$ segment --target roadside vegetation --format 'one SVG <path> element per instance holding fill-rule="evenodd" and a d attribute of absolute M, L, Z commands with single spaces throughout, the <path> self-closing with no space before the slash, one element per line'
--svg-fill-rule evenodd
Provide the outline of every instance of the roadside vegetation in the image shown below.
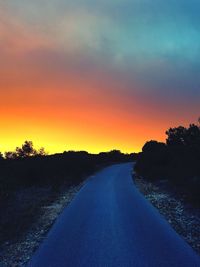
<path fill-rule="evenodd" d="M 174 189 L 194 205 L 200 206 L 200 124 L 200 119 L 198 124 L 190 124 L 189 127 L 185 127 L 181 126 L 170 129 L 166 131 L 167 138 L 165 143 L 158 142 L 154 140 L 149 141 L 143 146 L 142 151 L 138 156 L 135 166 L 135 170 L 136 174 L 151 182 L 168 181 L 172 189 Z"/>
<path fill-rule="evenodd" d="M 80 184 L 90 175 L 103 167 L 113 163 L 133 161 L 134 155 L 124 154 L 117 150 L 114 150 L 106 153 L 90 154 L 84 151 L 77 152 L 71 151 L 53 155 L 47 155 L 44 148 L 36 150 L 31 141 L 25 141 L 21 147 L 17 147 L 15 151 L 10 151 L 0 155 L 0 211 L 1 215 L 0 220 L 0 246 L 10 242 L 14 242 L 24 234 L 31 226 L 42 212 L 41 207 L 48 205 L 57 199 L 60 194 L 72 187 Z"/>

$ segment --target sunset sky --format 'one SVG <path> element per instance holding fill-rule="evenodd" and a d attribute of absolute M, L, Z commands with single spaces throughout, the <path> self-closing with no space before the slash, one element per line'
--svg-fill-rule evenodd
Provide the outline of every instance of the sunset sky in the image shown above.
<path fill-rule="evenodd" d="M 90 152 L 108 151 L 112 149 L 119 149 L 125 152 L 140 151 L 144 143 L 148 140 L 155 139 L 161 141 L 165 141 L 165 130 L 181 124 L 186 125 L 192 122 L 196 122 L 200 114 L 200 1 L 194 0 L 76 0 L 69 1 L 62 0 L 0 0 L 0 121 L 1 125 L 0 136 L 0 151 L 12 150 L 22 144 L 24 140 L 32 140 L 36 147 L 44 146 L 49 153 L 60 152 L 67 150 L 86 150 Z"/>

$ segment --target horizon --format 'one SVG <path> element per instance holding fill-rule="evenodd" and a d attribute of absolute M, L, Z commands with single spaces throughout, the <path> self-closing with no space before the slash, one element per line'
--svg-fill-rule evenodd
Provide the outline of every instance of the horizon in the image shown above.
<path fill-rule="evenodd" d="M 0 3 L 0 73 L 1 77 L 0 84 L 0 119 L 1 123 L 0 142 L 0 152 L 12 151 L 26 140 L 31 140 L 36 148 L 43 147 L 51 154 L 56 153 L 61 153 L 65 150 L 87 151 L 91 153 L 95 153 L 117 149 L 125 153 L 139 152 L 146 141 L 153 140 L 164 142 L 166 138 L 165 131 L 171 127 L 175 127 L 180 125 L 187 126 L 191 123 L 196 123 L 199 116 L 200 87 L 199 66 L 200 20 L 198 12 L 200 5 L 197 1 L 171 0 L 165 3 L 160 0 L 153 1 L 143 0 L 108 1 L 90 0 L 82 1 L 76 0 L 72 3 L 59 0 L 37 0 L 30 2 L 19 0 L 11 0 Z"/>
<path fill-rule="evenodd" d="M 36 147 L 33 142 L 33 148 L 37 150 L 35 151 L 39 152 L 39 149 L 44 149 L 45 154 L 46 152 L 45 156 L 51 156 L 53 155 L 73 152 L 76 153 L 85 152 L 92 155 L 97 155 L 101 153 L 109 153 L 114 151 L 118 151 L 122 154 L 126 155 L 135 154 L 142 152 L 143 151 L 133 152 L 135 151 L 125 152 L 115 148 L 110 150 L 100 151 L 95 152 L 84 150 L 65 150 L 53 152 L 50 152 L 43 146 L 44 147 L 40 146 Z M 17 151 L 14 149 L 19 148 L 21 148 L 25 141 L 23 143 L 18 146 L 13 147 L 13 149 L 8 150 L 4 151 L 0 151 L 0 152 L 4 158 L 6 158 L 5 155 L 6 152 L 13 152 Z M 25 140 L 29 142 L 31 140 Z M 32 157 L 32 156 L 33 155 L 29 156 Z M 19 156 L 18 158 L 20 158 Z"/>
<path fill-rule="evenodd" d="M 11 148 L 3 151 L 1 149 L 0 153 L 4 154 L 9 151 L 10 152 L 14 152 L 17 147 L 21 147 L 24 142 L 27 141 L 31 141 L 33 144 L 33 147 L 37 150 L 41 149 L 39 148 L 44 148 L 44 149 L 47 154 L 48 155 L 61 154 L 65 152 L 86 152 L 90 154 L 109 153 L 107 152 L 115 151 L 119 151 L 124 154 L 132 154 L 137 153 L 135 154 L 142 152 L 142 148 L 139 150 L 132 150 L 124 151 L 118 148 L 113 148 L 106 150 L 95 150 L 77 149 L 72 149 L 74 148 L 66 149 L 62 149 L 59 151 L 56 149 L 55 151 L 53 150 L 50 151 L 46 147 L 41 145 L 41 146 L 35 145 L 34 142 L 32 142 L 32 140 L 24 139 L 20 144 L 11 146 L 9 147 Z M 142 145 L 144 146 L 146 142 L 153 141 L 161 142 L 166 144 L 166 137 L 165 140 L 158 140 L 152 139 L 146 140 L 144 144 Z M 181 125 L 173 126 L 176 128 L 180 126 L 186 127 L 192 124 L 195 124 L 196 126 L 196 123 L 191 123 L 188 125 Z M 198 118 L 198 124 L 199 122 L 200 118 L 199 120 Z M 168 128 L 172 128 L 174 127 L 170 127 Z"/>

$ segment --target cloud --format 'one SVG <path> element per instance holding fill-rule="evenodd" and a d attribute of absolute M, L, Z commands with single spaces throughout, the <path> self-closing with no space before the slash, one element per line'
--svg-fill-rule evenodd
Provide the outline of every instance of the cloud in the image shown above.
<path fill-rule="evenodd" d="M 180 1 L 170 0 L 166 2 L 159 0 L 152 1 L 148 0 L 102 1 L 94 1 L 88 0 L 84 1 L 76 0 L 72 2 L 66 1 L 44 0 L 28 2 L 24 0 L 12 0 L 1 3 L 1 18 L 0 22 L 1 42 L 1 54 L 3 59 L 0 65 L 0 69 L 11 68 L 18 72 L 17 65 L 21 66 L 21 74 L 25 73 L 28 77 L 28 70 L 41 83 L 41 77 L 50 76 L 51 80 L 55 79 L 56 83 L 60 79 L 65 81 L 65 74 L 80 78 L 88 75 L 99 81 L 102 74 L 105 80 L 115 80 L 124 85 L 121 90 L 129 97 L 137 95 L 146 96 L 151 95 L 159 100 L 172 98 L 176 101 L 189 98 L 193 101 L 199 97 L 200 79 L 198 73 L 200 65 L 198 57 L 200 46 L 200 19 L 197 11 L 200 5 L 197 1 Z M 110 90 L 105 81 L 106 91 Z"/>

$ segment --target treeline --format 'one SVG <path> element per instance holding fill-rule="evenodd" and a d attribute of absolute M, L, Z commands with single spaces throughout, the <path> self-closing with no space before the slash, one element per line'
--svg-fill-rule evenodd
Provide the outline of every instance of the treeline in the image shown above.
<path fill-rule="evenodd" d="M 124 154 L 117 150 L 114 150 L 106 153 L 92 154 L 84 151 L 76 152 L 72 151 L 51 155 L 47 155 L 44 149 L 37 151 L 33 148 L 33 143 L 30 141 L 25 141 L 21 148 L 16 148 L 15 152 L 9 152 L 5 153 L 5 157 L 2 156 L 0 162 L 0 196 L 6 195 L 9 192 L 23 187 L 36 186 L 51 186 L 58 190 L 60 185 L 65 184 L 69 185 L 79 183 L 87 176 L 101 167 L 114 163 L 132 161 L 134 160 L 135 154 Z"/>
<path fill-rule="evenodd" d="M 2 215 L 0 218 L 0 245 L 9 239 L 14 241 L 24 234 L 44 211 L 41 207 L 51 205 L 60 195 L 65 190 L 70 186 L 74 186 L 80 183 L 90 175 L 108 165 L 114 163 L 133 161 L 135 156 L 134 154 L 124 154 L 119 151 L 115 150 L 105 153 L 91 154 L 84 151 L 76 152 L 72 151 L 51 155 L 47 155 L 44 149 L 35 150 L 32 141 L 27 141 L 20 147 L 18 147 L 13 151 L 8 152 L 2 155 L 0 162 L 0 214 Z M 34 196 L 27 196 L 28 192 Z"/>
<path fill-rule="evenodd" d="M 150 141 L 146 143 L 143 147 L 142 152 L 138 156 L 135 167 L 135 170 L 137 174 L 151 181 L 167 180 L 177 189 L 181 192 L 185 194 L 188 199 L 199 205 L 200 203 L 200 126 L 195 124 L 191 124 L 188 128 L 181 126 L 170 129 L 166 131 L 167 138 L 166 143 L 162 143 L 155 141 Z"/>
<path fill-rule="evenodd" d="M 4 153 L 4 156 L 0 151 L 0 159 L 4 159 L 2 158 L 8 159 L 12 159 L 23 158 L 37 156 L 46 156 L 48 154 L 42 146 L 39 150 L 37 150 L 35 149 L 32 141 L 25 141 L 24 144 L 23 143 L 21 147 L 16 147 L 15 151 L 8 151 Z"/>

